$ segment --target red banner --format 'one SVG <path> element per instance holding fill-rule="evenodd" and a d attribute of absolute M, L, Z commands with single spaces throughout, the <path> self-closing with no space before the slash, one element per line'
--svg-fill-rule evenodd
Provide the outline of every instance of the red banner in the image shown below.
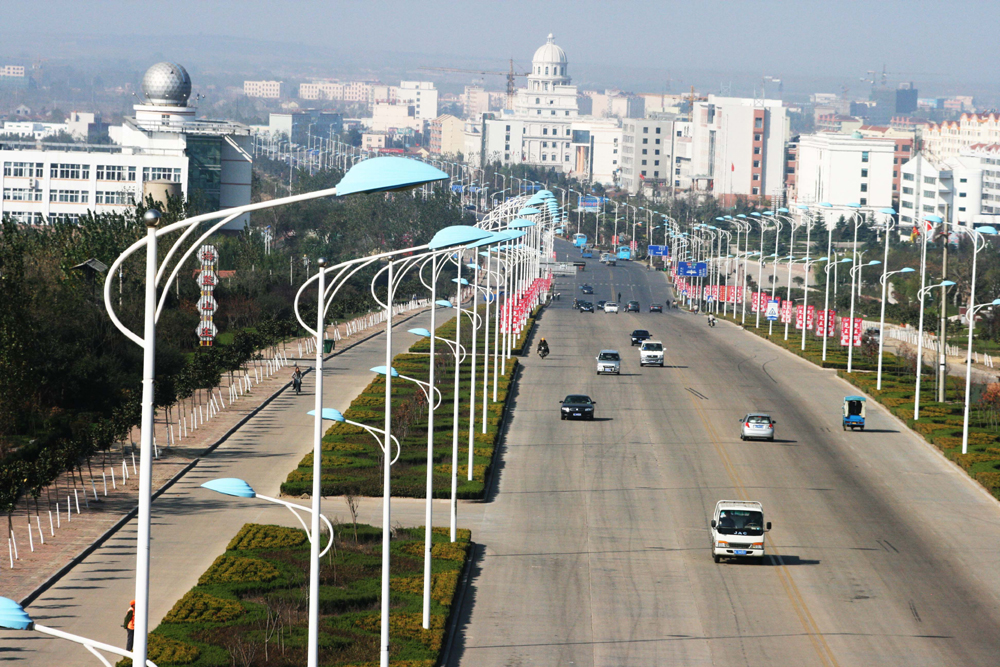
<path fill-rule="evenodd" d="M 816 335 L 820 337 L 832 337 L 835 333 L 835 323 L 836 311 L 832 310 L 819 310 L 815 328 Z"/>
<path fill-rule="evenodd" d="M 729 301 L 733 303 L 738 303 L 742 302 L 743 298 L 743 290 L 742 286 L 731 286 L 729 293 Z"/>
<path fill-rule="evenodd" d="M 792 302 L 787 300 L 783 300 L 781 304 L 780 320 L 782 324 L 787 324 L 791 322 L 792 318 Z"/>
<path fill-rule="evenodd" d="M 853 328 L 853 346 L 861 346 L 862 318 L 854 318 L 854 324 L 852 328 L 851 323 L 851 318 L 841 318 L 841 346 L 847 346 L 851 344 L 852 333 L 851 331 Z"/>
<path fill-rule="evenodd" d="M 814 305 L 809 305 L 806 310 L 806 330 L 813 330 L 815 325 L 815 319 L 816 309 Z"/>
<path fill-rule="evenodd" d="M 795 307 L 795 329 L 802 329 L 804 325 L 804 305 L 799 305 Z"/>

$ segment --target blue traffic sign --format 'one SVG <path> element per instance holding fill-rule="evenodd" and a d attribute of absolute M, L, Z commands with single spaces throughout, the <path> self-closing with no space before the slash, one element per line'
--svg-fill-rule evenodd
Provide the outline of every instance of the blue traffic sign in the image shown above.
<path fill-rule="evenodd" d="M 707 263 L 701 262 L 695 263 L 693 266 L 687 262 L 679 262 L 677 271 L 678 275 L 690 277 L 707 277 Z"/>
<path fill-rule="evenodd" d="M 669 252 L 668 246 L 664 245 L 648 245 L 648 256 L 668 256 Z"/>

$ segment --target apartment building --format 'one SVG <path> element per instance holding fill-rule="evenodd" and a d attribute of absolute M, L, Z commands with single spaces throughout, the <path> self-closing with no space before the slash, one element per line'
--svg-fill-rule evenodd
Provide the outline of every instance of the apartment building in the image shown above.
<path fill-rule="evenodd" d="M 416 118 L 421 120 L 430 121 L 438 116 L 438 92 L 432 82 L 410 81 L 401 81 L 395 93 L 397 103 L 413 106 Z"/>
<path fill-rule="evenodd" d="M 668 114 L 661 114 L 645 119 L 628 119 L 623 122 L 623 131 L 621 165 L 621 186 L 633 195 L 643 191 L 648 197 L 657 192 L 662 193 L 691 189 L 690 171 L 691 161 L 691 123 L 679 116 Z"/>
<path fill-rule="evenodd" d="M 283 81 L 274 81 L 263 80 L 259 81 L 244 81 L 244 93 L 247 97 L 271 99 L 279 99 L 284 97 L 285 85 Z"/>
<path fill-rule="evenodd" d="M 921 219 L 934 214 L 956 225 L 967 226 L 1000 225 L 1000 144 L 975 144 L 964 150 L 961 155 L 941 159 L 921 152 L 902 167 L 903 184 L 900 201 L 900 226 L 913 226 Z"/>
<path fill-rule="evenodd" d="M 922 132 L 923 149 L 940 160 L 959 155 L 968 148 L 976 144 L 991 145 L 1000 143 L 1000 113 L 963 113 L 958 120 L 928 124 Z"/>
<path fill-rule="evenodd" d="M 463 152 L 465 142 L 464 121 L 449 114 L 442 114 L 429 123 L 429 148 L 431 153 L 442 155 L 457 155 Z"/>

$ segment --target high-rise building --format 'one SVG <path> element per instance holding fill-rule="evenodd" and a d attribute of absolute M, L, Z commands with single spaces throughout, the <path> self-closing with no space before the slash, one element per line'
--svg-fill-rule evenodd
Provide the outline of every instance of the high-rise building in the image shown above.
<path fill-rule="evenodd" d="M 621 186 L 633 194 L 641 191 L 650 196 L 655 192 L 674 192 L 691 189 L 690 171 L 691 159 L 691 124 L 686 118 L 670 114 L 657 114 L 649 118 L 623 120 L 623 133 L 621 163 Z"/>
<path fill-rule="evenodd" d="M 196 118 L 196 109 L 188 104 L 192 83 L 186 70 L 176 63 L 160 62 L 149 68 L 143 77 L 141 89 L 146 100 L 134 106 L 134 116 L 126 117 L 122 125 L 108 128 L 113 144 L 52 144 L 12 141 L 0 141 L 0 160 L 2 164 L 0 214 L 27 224 L 43 224 L 56 218 L 74 221 L 87 212 L 122 212 L 129 209 L 155 186 L 178 193 L 204 210 L 216 210 L 250 203 L 252 163 L 249 128 L 237 123 Z M 226 226 L 231 229 L 242 229 L 248 216 L 242 216 Z"/>
<path fill-rule="evenodd" d="M 431 153 L 443 155 L 457 155 L 463 152 L 465 139 L 464 130 L 464 121 L 448 114 L 444 114 L 429 122 L 429 148 Z"/>
<path fill-rule="evenodd" d="M 902 191 L 900 197 L 900 226 L 913 226 L 921 219 L 934 215 L 956 225 L 967 226 L 1000 225 L 1000 145 L 976 144 L 963 150 L 961 154 L 940 159 L 935 156 L 921 153 L 916 155 L 902 167 Z"/>
<path fill-rule="evenodd" d="M 410 81 L 401 81 L 399 86 L 396 90 L 396 101 L 401 104 L 412 106 L 417 119 L 428 121 L 432 120 L 438 116 L 438 92 L 432 82 Z"/>

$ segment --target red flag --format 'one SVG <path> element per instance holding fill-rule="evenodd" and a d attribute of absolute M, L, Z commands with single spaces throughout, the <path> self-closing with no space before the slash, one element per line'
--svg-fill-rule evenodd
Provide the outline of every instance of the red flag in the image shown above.
<path fill-rule="evenodd" d="M 731 163 L 731 171 L 735 172 L 735 167 L 734 163 Z"/>

